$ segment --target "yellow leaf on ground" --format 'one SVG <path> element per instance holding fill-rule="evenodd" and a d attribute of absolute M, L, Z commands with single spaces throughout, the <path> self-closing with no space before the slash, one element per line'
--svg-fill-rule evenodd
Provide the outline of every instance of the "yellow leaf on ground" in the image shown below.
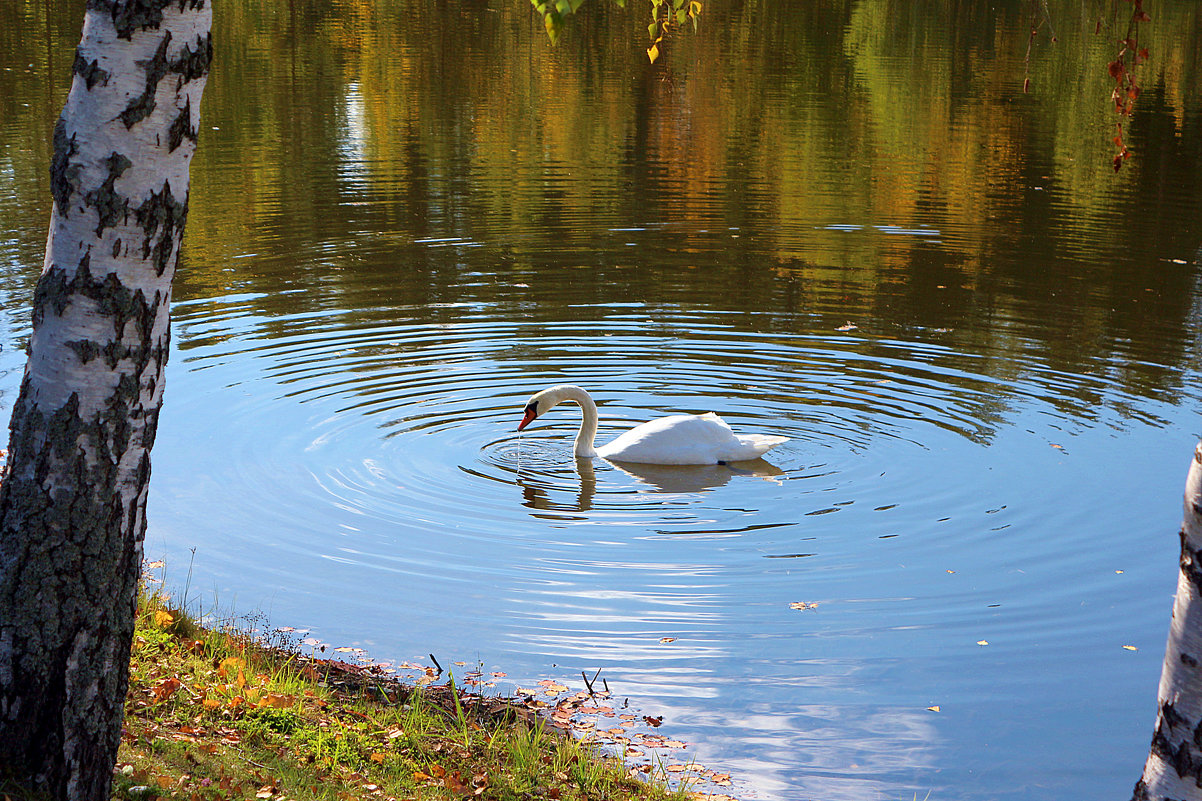
<path fill-rule="evenodd" d="M 218 667 L 218 672 L 223 678 L 231 675 L 245 667 L 245 659 L 230 656 L 222 660 Z"/>
<path fill-rule="evenodd" d="M 292 707 L 295 703 L 295 696 L 291 695 L 286 695 L 268 692 L 262 702 L 267 706 L 274 708 L 287 708 Z"/>
<path fill-rule="evenodd" d="M 382 764 L 386 758 L 386 754 L 381 752 L 377 752 L 370 754 L 370 760 L 378 764 Z"/>

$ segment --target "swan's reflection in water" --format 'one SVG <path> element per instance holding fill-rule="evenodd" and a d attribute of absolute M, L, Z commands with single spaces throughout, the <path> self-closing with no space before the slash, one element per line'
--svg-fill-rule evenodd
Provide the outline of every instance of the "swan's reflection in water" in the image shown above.
<path fill-rule="evenodd" d="M 623 462 L 604 462 L 620 473 L 635 480 L 633 490 L 667 494 L 699 494 L 724 485 L 735 477 L 745 476 L 771 479 L 784 473 L 782 469 L 761 458 L 715 465 L 664 465 Z M 522 491 L 524 507 L 542 512 L 587 512 L 593 509 L 597 488 L 597 467 L 592 458 L 575 458 L 575 466 L 578 482 L 578 489 L 574 504 L 565 504 L 562 496 L 552 497 L 544 477 L 519 473 L 516 480 Z"/>
<path fill-rule="evenodd" d="M 613 466 L 659 492 L 668 493 L 698 493 L 722 486 L 736 476 L 771 477 L 782 475 L 785 471 L 765 460 L 760 458 L 751 460 L 714 465 L 693 465 L 687 466 L 613 462 Z"/>

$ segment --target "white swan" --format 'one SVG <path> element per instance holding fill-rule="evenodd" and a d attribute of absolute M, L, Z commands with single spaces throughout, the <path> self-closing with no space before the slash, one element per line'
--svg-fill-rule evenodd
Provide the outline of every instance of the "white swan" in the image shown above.
<path fill-rule="evenodd" d="M 700 415 L 683 414 L 666 417 L 642 424 L 624 433 L 608 444 L 594 448 L 598 419 L 596 404 L 587 391 L 575 385 L 558 385 L 534 394 L 525 406 L 523 419 L 518 428 L 519 432 L 535 419 L 567 399 L 576 402 L 582 407 L 583 420 L 575 441 L 575 456 L 587 458 L 598 456 L 607 460 L 666 465 L 712 465 L 726 462 L 755 459 L 773 447 L 787 441 L 788 437 L 765 435 L 736 435 L 722 419 L 712 412 Z"/>

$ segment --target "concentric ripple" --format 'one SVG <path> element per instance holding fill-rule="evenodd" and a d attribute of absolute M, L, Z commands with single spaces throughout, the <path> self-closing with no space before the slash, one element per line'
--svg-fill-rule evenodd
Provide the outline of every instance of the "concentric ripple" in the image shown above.
<path fill-rule="evenodd" d="M 1130 395 L 1103 371 L 1068 375 L 1033 359 L 998 372 L 988 350 L 965 354 L 936 332 L 825 331 L 815 319 L 632 304 L 572 307 L 532 322 L 527 306 L 476 303 L 264 314 L 265 298 L 233 296 L 177 306 L 177 353 L 157 452 L 150 548 L 179 555 L 198 543 L 196 574 L 219 595 L 241 588 L 275 617 L 390 658 L 438 655 L 494 664 L 515 677 L 603 668 L 616 689 L 670 715 L 706 762 L 755 765 L 768 786 L 797 786 L 791 755 L 816 746 L 805 733 L 824 709 L 870 688 L 872 705 L 860 711 L 837 705 L 845 718 L 821 737 L 833 765 L 855 760 L 870 777 L 866 784 L 848 774 L 848 796 L 907 781 L 904 766 L 936 765 L 926 707 L 947 696 L 980 707 L 1027 692 L 1022 675 L 993 670 L 937 674 L 975 642 L 1001 637 L 1028 644 L 1096 634 L 1104 619 L 1077 620 L 1076 592 L 1107 592 L 1106 575 L 1062 589 L 1055 578 L 1079 563 L 1081 538 L 1047 538 L 1048 530 L 1073 531 L 1074 509 L 1061 502 L 1074 475 L 1065 464 L 1090 429 L 1155 424 L 1168 409 Z M 757 462 L 698 467 L 620 465 L 572 456 L 579 409 L 565 403 L 518 434 L 522 406 L 533 391 L 565 381 L 588 387 L 601 407 L 600 442 L 661 413 L 716 411 L 737 431 L 782 434 L 791 439 Z M 778 729 L 741 733 L 729 727 L 753 708 Z"/>

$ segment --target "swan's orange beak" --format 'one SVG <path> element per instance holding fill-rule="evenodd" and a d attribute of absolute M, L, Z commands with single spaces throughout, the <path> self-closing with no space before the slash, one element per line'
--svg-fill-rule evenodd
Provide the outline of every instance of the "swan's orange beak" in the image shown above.
<path fill-rule="evenodd" d="M 525 407 L 523 418 L 517 429 L 520 432 L 531 422 L 537 417 L 536 407 L 532 404 Z"/>

